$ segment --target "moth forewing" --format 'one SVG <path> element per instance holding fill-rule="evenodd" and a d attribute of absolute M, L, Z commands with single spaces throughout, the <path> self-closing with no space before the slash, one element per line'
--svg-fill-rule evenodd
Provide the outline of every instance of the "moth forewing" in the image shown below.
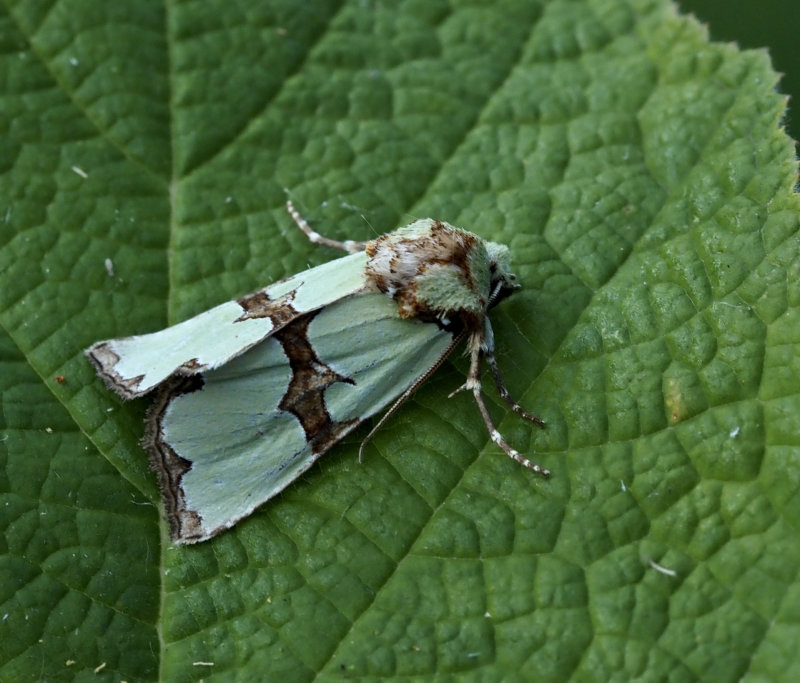
<path fill-rule="evenodd" d="M 172 377 L 192 375 L 222 366 L 272 334 L 298 315 L 317 309 L 356 292 L 364 286 L 363 270 L 366 259 L 364 252 L 350 255 L 308 270 L 233 301 L 226 302 L 185 321 L 154 333 L 98 342 L 87 349 L 86 354 L 108 386 L 125 399 L 135 398 L 146 394 Z"/>
<path fill-rule="evenodd" d="M 384 408 L 415 381 L 418 373 L 434 364 L 449 344 L 450 336 L 432 325 L 398 318 L 395 305 L 385 297 L 375 294 L 348 297 L 288 323 L 283 330 L 219 369 L 202 374 L 202 385 L 187 393 L 175 392 L 160 413 L 151 415 L 149 445 L 164 489 L 173 540 L 184 544 L 208 539 L 245 517 L 307 470 L 323 453 L 362 422 Z"/>
<path fill-rule="evenodd" d="M 149 413 L 145 441 L 160 480 L 174 543 L 201 542 L 234 525 L 306 471 L 316 459 L 364 420 L 390 406 L 375 430 L 439 365 L 458 341 L 467 338 L 471 369 L 462 388 L 471 391 L 493 442 L 519 463 L 545 476 L 550 474 L 509 446 L 494 426 L 481 392 L 481 363 L 485 357 L 502 397 L 524 418 L 543 424 L 510 399 L 497 366 L 488 309 L 518 288 L 510 271 L 508 248 L 442 222 L 424 218 L 368 243 L 337 242 L 315 233 L 289 202 L 288 211 L 311 241 L 355 253 L 301 273 L 157 333 L 100 342 L 85 351 L 107 384 L 125 398 L 138 397 L 159 386 L 160 392 Z"/>

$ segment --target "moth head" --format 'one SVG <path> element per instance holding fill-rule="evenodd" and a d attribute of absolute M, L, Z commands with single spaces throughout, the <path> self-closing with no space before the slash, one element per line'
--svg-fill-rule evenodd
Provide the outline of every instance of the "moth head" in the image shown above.
<path fill-rule="evenodd" d="M 485 247 L 489 264 L 490 282 L 490 293 L 488 307 L 492 307 L 519 289 L 520 285 L 516 281 L 516 277 L 510 270 L 510 253 L 507 246 L 492 242 L 485 242 Z"/>

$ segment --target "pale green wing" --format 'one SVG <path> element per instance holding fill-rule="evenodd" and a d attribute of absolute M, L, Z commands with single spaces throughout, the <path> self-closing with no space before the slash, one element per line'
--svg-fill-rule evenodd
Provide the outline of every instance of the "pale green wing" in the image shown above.
<path fill-rule="evenodd" d="M 150 447 L 164 487 L 173 540 L 184 543 L 202 541 L 235 524 L 292 482 L 334 443 L 368 417 L 385 408 L 436 363 L 451 345 L 452 336 L 434 324 L 398 318 L 396 304 L 383 295 L 368 293 L 342 299 L 325 308 L 292 321 L 279 332 L 221 368 L 201 375 L 203 380 L 160 403 L 150 428 Z"/>
<path fill-rule="evenodd" d="M 86 350 L 86 354 L 111 389 L 128 399 L 143 395 L 175 374 L 190 375 L 220 366 L 247 350 L 300 314 L 316 310 L 362 289 L 364 285 L 365 252 L 358 252 L 305 271 L 239 299 L 222 304 L 183 322 L 154 333 L 98 342 Z"/>

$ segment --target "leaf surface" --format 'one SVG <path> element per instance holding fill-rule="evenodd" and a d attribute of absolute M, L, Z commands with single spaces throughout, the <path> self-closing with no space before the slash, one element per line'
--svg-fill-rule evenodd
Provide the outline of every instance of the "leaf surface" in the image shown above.
<path fill-rule="evenodd" d="M 800 248 L 794 146 L 779 126 L 786 109 L 767 55 L 710 43 L 704 30 L 662 0 L 463 3 L 266 2 L 241 4 L 6 0 L 0 12 L 0 367 L 0 524 L 3 530 L 0 678 L 11 680 L 286 680 L 460 676 L 467 680 L 790 680 L 799 678 L 800 537 Z M 248 520 L 208 543 L 179 550 L 168 545 L 154 476 L 139 444 L 146 401 L 121 403 L 95 377 L 81 350 L 99 339 L 149 332 L 338 255 L 309 245 L 284 212 L 287 193 L 316 229 L 334 238 L 366 239 L 424 216 L 437 217 L 509 246 L 523 290 L 492 311 L 500 361 L 513 395 L 548 423 L 544 431 L 521 422 L 493 397 L 490 408 L 509 442 L 554 473 L 544 482 L 505 457 L 488 439 L 469 396 L 446 397 L 462 381 L 466 360 L 454 357 L 381 431 L 358 464 L 359 431 Z"/>

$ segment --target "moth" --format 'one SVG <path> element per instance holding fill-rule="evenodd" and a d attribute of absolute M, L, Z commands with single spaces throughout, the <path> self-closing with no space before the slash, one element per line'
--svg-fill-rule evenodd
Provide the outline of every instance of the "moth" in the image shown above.
<path fill-rule="evenodd" d="M 314 243 L 347 251 L 348 255 L 300 273 L 155 333 L 98 342 L 84 351 L 108 386 L 126 400 L 157 392 L 147 416 L 144 442 L 159 478 L 173 542 L 182 545 L 204 541 L 233 526 L 300 476 L 324 453 L 366 419 L 390 406 L 361 444 L 359 459 L 365 444 L 422 382 L 465 340 L 471 363 L 465 383 L 453 392 L 471 391 L 492 441 L 518 463 L 547 478 L 549 471 L 529 461 L 507 443 L 495 426 L 484 402 L 481 385 L 482 361 L 487 362 L 501 397 L 523 418 L 543 427 L 543 422 L 520 407 L 507 392 L 495 358 L 493 334 L 487 311 L 520 288 L 511 272 L 509 248 L 438 220 L 422 219 L 369 242 L 333 241 L 315 232 L 288 201 L 287 208 L 295 223 Z"/>

